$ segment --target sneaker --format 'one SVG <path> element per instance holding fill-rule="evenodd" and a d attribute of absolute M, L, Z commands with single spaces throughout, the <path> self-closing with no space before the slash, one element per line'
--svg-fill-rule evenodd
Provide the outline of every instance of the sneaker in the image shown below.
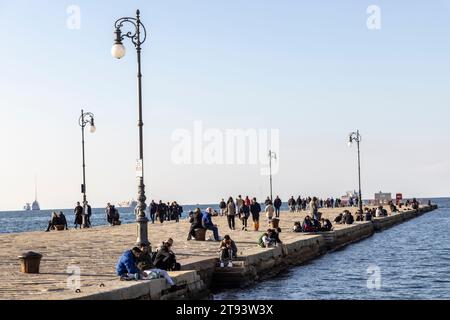
<path fill-rule="evenodd" d="M 221 269 L 222 268 L 224 268 L 224 263 L 222 261 L 220 264 Z"/>
<path fill-rule="evenodd" d="M 231 261 L 229 262 L 227 267 L 230 268 L 234 267 L 233 266 L 232 262 Z"/>

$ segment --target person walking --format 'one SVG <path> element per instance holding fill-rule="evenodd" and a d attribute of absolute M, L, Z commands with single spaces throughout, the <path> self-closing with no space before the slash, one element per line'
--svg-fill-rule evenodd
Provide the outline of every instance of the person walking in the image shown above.
<path fill-rule="evenodd" d="M 154 224 L 155 220 L 155 218 L 158 206 L 154 201 L 155 200 L 151 200 L 151 202 L 149 206 L 150 220 L 151 218 L 152 224 Z"/>
<path fill-rule="evenodd" d="M 261 208 L 260 204 L 257 202 L 256 198 L 253 198 L 250 207 L 250 211 L 252 215 L 254 230 L 257 231 L 259 230 L 259 220 L 260 216 Z"/>
<path fill-rule="evenodd" d="M 81 230 L 82 226 L 82 222 L 83 208 L 80 204 L 80 202 L 77 202 L 77 204 L 74 210 L 75 218 L 74 222 L 75 228 L 76 230 L 78 225 L 79 225 Z"/>
<path fill-rule="evenodd" d="M 228 224 L 230 230 L 235 230 L 235 220 L 236 210 L 236 206 L 234 202 L 232 197 L 231 197 L 228 199 L 226 212 Z"/>
<path fill-rule="evenodd" d="M 91 223 L 90 219 L 92 214 L 92 209 L 90 205 L 89 206 L 88 201 L 85 201 L 85 207 L 86 213 L 85 211 L 86 217 L 86 225 L 89 229 L 91 227 Z"/>
<path fill-rule="evenodd" d="M 236 206 L 237 212 L 239 212 L 244 204 L 245 202 L 242 198 L 240 194 L 236 200 Z"/>

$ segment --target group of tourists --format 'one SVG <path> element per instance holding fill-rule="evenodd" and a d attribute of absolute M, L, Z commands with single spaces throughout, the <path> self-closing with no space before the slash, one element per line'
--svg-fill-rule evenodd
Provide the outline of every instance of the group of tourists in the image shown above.
<path fill-rule="evenodd" d="M 248 225 L 248 221 L 251 216 L 253 222 L 253 226 L 256 232 L 259 228 L 260 215 L 262 210 L 261 206 L 255 197 L 251 199 L 247 196 L 243 199 L 240 194 L 235 200 L 230 196 L 226 203 L 223 198 L 219 204 L 220 212 L 219 214 L 227 217 L 228 225 L 231 230 L 236 230 L 235 220 L 237 216 L 242 224 L 242 230 L 247 231 Z"/>
<path fill-rule="evenodd" d="M 304 220 L 303 223 L 297 222 L 294 223 L 293 231 L 296 232 L 327 232 L 332 230 L 333 228 L 331 221 L 329 219 L 321 218 L 320 220 L 312 218 L 311 217 L 310 215 L 307 215 Z"/>
<path fill-rule="evenodd" d="M 181 216 L 183 212 L 183 208 L 176 201 L 164 203 L 161 199 L 157 204 L 153 199 L 149 206 L 149 210 L 150 218 L 153 225 L 158 219 L 161 224 L 165 221 L 174 221 L 178 223 Z"/>
<path fill-rule="evenodd" d="M 359 201 L 358 197 L 349 197 L 348 201 L 344 202 L 339 198 L 333 198 L 331 197 L 324 200 L 323 198 L 317 199 L 316 197 L 317 206 L 320 208 L 338 208 L 346 206 L 352 207 L 356 207 L 359 205 Z M 288 202 L 288 207 L 290 212 L 297 212 L 306 211 L 310 209 L 310 205 L 313 198 L 311 197 L 302 198 L 301 196 L 298 196 L 296 200 L 292 195 Z"/>
<path fill-rule="evenodd" d="M 138 247 L 133 248 L 124 252 L 119 259 L 116 266 L 116 273 L 122 281 L 135 280 L 149 280 L 164 277 L 173 290 L 177 290 L 179 288 L 174 282 L 168 274 L 167 271 L 177 271 L 181 269 L 181 265 L 177 263 L 175 255 L 171 249 L 173 245 L 173 239 L 169 238 L 166 242 L 163 242 L 156 252 L 152 252 L 151 246 L 142 244 Z"/>

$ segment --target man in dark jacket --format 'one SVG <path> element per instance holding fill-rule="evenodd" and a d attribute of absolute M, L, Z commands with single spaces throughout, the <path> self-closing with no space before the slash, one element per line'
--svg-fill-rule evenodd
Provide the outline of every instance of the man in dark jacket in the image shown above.
<path fill-rule="evenodd" d="M 195 230 L 198 229 L 203 228 L 202 223 L 202 214 L 200 209 L 198 207 L 196 210 L 189 215 L 190 219 L 189 221 L 191 224 L 189 232 L 187 239 L 188 241 L 192 239 L 190 238 L 195 238 Z"/>
<path fill-rule="evenodd" d="M 92 209 L 91 207 L 88 203 L 88 201 L 85 201 L 85 207 L 86 213 L 85 211 L 86 217 L 86 225 L 89 229 L 91 227 L 91 223 L 90 219 L 92 214 Z"/>
<path fill-rule="evenodd" d="M 157 214 L 158 217 L 160 221 L 160 223 L 163 223 L 166 218 L 167 208 L 166 204 L 164 203 L 160 200 L 158 205 Z"/>
<path fill-rule="evenodd" d="M 80 202 L 77 202 L 77 205 L 74 210 L 75 218 L 74 224 L 76 229 L 79 224 L 81 229 L 82 227 L 82 222 L 83 208 L 80 204 Z"/>
<path fill-rule="evenodd" d="M 158 206 L 154 201 L 155 200 L 152 200 L 149 206 L 149 210 L 150 216 L 152 223 L 153 225 L 155 221 L 155 218 Z"/>
<path fill-rule="evenodd" d="M 288 200 L 288 204 L 290 211 L 290 212 L 294 212 L 295 210 L 295 206 L 296 202 L 293 196 Z"/>
<path fill-rule="evenodd" d="M 280 216 L 280 209 L 282 205 L 282 201 L 279 197 L 278 195 L 274 201 L 275 213 L 275 215 L 278 219 Z"/>
<path fill-rule="evenodd" d="M 259 220 L 260 216 L 261 208 L 260 204 L 257 202 L 256 198 L 253 198 L 250 207 L 250 213 L 251 211 L 255 231 L 258 231 L 259 229 Z"/>
<path fill-rule="evenodd" d="M 166 271 L 179 271 L 181 267 L 180 264 L 176 262 L 176 259 L 175 255 L 171 250 L 171 248 L 173 244 L 173 239 L 169 238 L 166 242 L 164 242 L 157 252 L 154 262 L 155 267 Z"/>

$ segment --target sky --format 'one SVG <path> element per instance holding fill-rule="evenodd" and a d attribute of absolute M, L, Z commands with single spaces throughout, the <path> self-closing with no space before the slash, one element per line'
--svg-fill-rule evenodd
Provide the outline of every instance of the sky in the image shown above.
<path fill-rule="evenodd" d="M 78 120 L 82 108 L 94 114 L 97 131 L 93 134 L 86 132 L 87 196 L 93 207 L 136 198 L 137 186 L 135 167 L 138 151 L 136 80 L 136 52 L 128 38 L 123 41 L 128 53 L 122 60 L 112 59 L 111 52 L 115 20 L 124 16 L 134 16 L 137 7 L 149 35 L 142 50 L 145 185 L 147 198 L 188 204 L 215 203 L 223 198 L 240 194 L 265 198 L 269 193 L 269 176 L 261 174 L 261 166 L 267 167 L 267 157 L 260 156 L 258 163 L 208 163 L 206 155 L 197 163 L 174 162 L 174 152 L 181 142 L 174 139 L 175 133 L 184 132 L 183 140 L 207 153 L 208 137 L 195 138 L 195 125 L 200 122 L 214 148 L 221 141 L 226 145 L 226 130 L 252 130 L 256 132 L 279 132 L 274 145 L 265 147 L 259 136 L 257 153 L 265 155 L 272 146 L 278 155 L 274 160 L 273 193 L 285 200 L 292 195 L 339 196 L 358 187 L 356 147 L 347 147 L 348 133 L 359 129 L 362 135 L 361 156 L 363 198 L 372 198 L 375 192 L 401 192 L 406 197 L 427 197 L 450 196 L 450 107 L 450 1 L 381 1 L 347 0 L 338 1 L 210 0 L 128 1 L 104 0 L 40 1 L 0 0 L 0 28 L 2 35 L 0 64 L 0 210 L 17 210 L 34 199 L 34 178 L 38 180 L 38 198 L 42 208 L 71 208 L 81 199 L 81 131 Z M 369 29 L 367 23 L 374 15 L 366 10 L 373 5 L 379 7 L 379 29 Z M 218 157 L 234 156 L 233 150 L 224 148 Z M 80 16 L 74 16 L 73 6 L 79 7 Z"/>

